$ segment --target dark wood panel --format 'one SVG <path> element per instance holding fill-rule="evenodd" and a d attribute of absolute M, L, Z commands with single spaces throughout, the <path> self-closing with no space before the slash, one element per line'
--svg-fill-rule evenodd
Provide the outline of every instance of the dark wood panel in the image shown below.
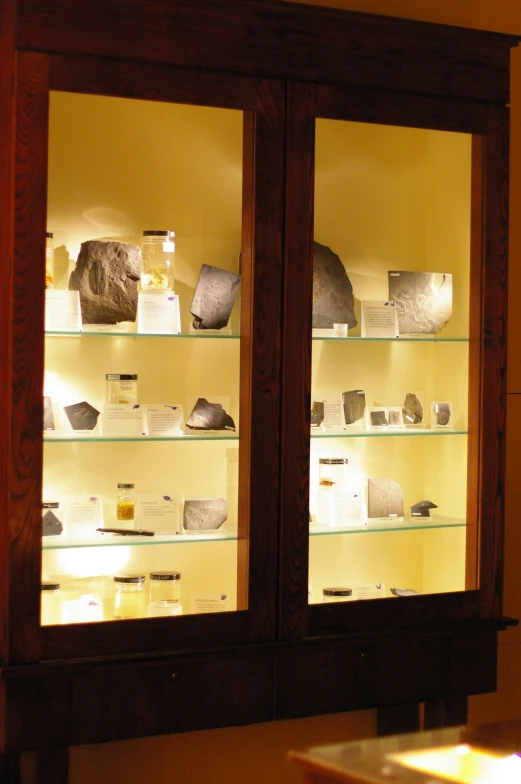
<path fill-rule="evenodd" d="M 11 410 L 11 293 L 13 253 L 14 186 L 15 120 L 15 63 L 14 40 L 15 8 L 14 0 L 7 0 L 0 4 L 0 200 L 2 220 L 0 231 L 0 322 L 2 326 L 0 341 L 0 373 L 2 380 L 0 387 L 0 431 L 2 435 L 2 444 L 0 450 L 0 518 L 3 522 L 9 519 L 9 464 L 11 451 L 10 436 Z M 4 620 L 0 625 L 0 666 L 8 662 L 9 573 L 9 538 L 7 525 L 0 525 L 0 618 Z"/>
<path fill-rule="evenodd" d="M 479 594 L 476 590 L 466 592 L 406 597 L 398 601 L 394 599 L 372 600 L 357 602 L 314 604 L 309 606 L 309 636 L 317 636 L 327 634 L 360 633 L 366 631 L 388 631 L 393 629 L 397 632 L 414 626 L 423 627 L 433 624 L 441 624 L 450 620 L 464 621 L 477 617 L 479 613 Z"/>
<path fill-rule="evenodd" d="M 20 53 L 18 60 L 15 201 L 12 327 L 12 392 L 10 502 L 9 526 L 11 554 L 10 593 L 10 662 L 34 661 L 39 658 L 39 623 L 41 539 L 43 381 L 43 339 L 44 317 L 46 206 L 47 200 L 46 175 L 48 111 L 48 57 L 38 54 Z"/>
<path fill-rule="evenodd" d="M 481 498 L 480 541 L 480 567 L 481 611 L 483 616 L 501 617 L 502 604 L 504 517 L 506 410 L 506 368 L 508 211 L 509 175 L 509 113 L 507 108 L 490 113 L 490 124 L 485 140 L 486 241 L 483 286 L 483 318 L 482 327 L 483 345 L 482 378 L 481 382 L 482 396 L 480 416 L 481 446 L 480 478 Z"/>
<path fill-rule="evenodd" d="M 50 83 L 51 89 L 63 91 L 99 94 L 112 96 L 160 101 L 168 101 L 213 106 L 225 105 L 229 109 L 252 110 L 256 105 L 261 83 L 259 78 L 204 72 L 171 66 L 111 59 L 61 55 L 53 55 L 51 59 L 51 72 Z"/>
<path fill-rule="evenodd" d="M 281 639 L 292 639 L 307 635 L 309 524 L 309 489 L 311 370 L 311 344 L 313 265 L 314 159 L 315 123 L 314 86 L 305 84 L 290 84 L 288 90 L 286 161 L 285 278 L 282 395 L 284 419 L 281 441 L 280 575 L 280 611 L 279 632 Z"/>
<path fill-rule="evenodd" d="M 468 701 L 466 697 L 460 697 L 426 702 L 424 706 L 424 729 L 427 730 L 467 724 L 468 705 Z"/>
<path fill-rule="evenodd" d="M 88 3 L 72 0 L 20 0 L 18 43 L 20 47 L 42 51 L 87 54 L 186 65 L 206 70 L 210 68 L 265 76 L 346 83 L 419 93 L 468 97 L 505 103 L 509 100 L 509 48 L 518 42 L 514 37 L 323 8 L 262 0 L 224 0 L 217 5 L 211 0 L 93 0 Z"/>
<path fill-rule="evenodd" d="M 24 752 L 21 756 L 21 777 L 20 784 L 68 784 L 69 780 L 69 752 L 68 748 L 54 748 L 45 750 Z"/>
<path fill-rule="evenodd" d="M 273 667 L 271 654 L 238 652 L 225 656 L 217 654 L 207 660 L 187 659 L 161 664 L 131 666 L 127 665 L 114 666 L 76 676 L 74 680 L 73 711 L 74 718 L 73 743 L 85 743 L 245 724 L 273 719 Z"/>
<path fill-rule="evenodd" d="M 71 675 L 60 671 L 41 677 L 19 679 L 13 678 L 5 681 L 6 729 L 5 748 L 8 752 L 43 749 L 52 746 L 65 746 L 71 743 L 71 735 L 72 717 L 71 713 L 72 679 Z"/>
<path fill-rule="evenodd" d="M 377 733 L 379 737 L 418 731 L 420 727 L 419 703 L 405 703 L 387 706 L 378 709 L 377 714 Z"/>

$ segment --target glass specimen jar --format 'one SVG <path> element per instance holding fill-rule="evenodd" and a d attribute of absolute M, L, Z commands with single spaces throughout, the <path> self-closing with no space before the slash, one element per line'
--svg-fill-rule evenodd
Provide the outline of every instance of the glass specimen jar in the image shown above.
<path fill-rule="evenodd" d="M 150 573 L 150 603 L 159 607 L 177 606 L 180 602 L 180 585 L 181 573 L 174 571 L 154 571 Z"/>
<path fill-rule="evenodd" d="M 323 588 L 323 603 L 346 601 L 350 601 L 352 596 L 352 589 L 347 587 L 333 587 L 329 588 Z"/>
<path fill-rule="evenodd" d="M 41 625 L 56 625 L 60 623 L 60 583 L 52 581 L 42 581 L 41 586 Z"/>
<path fill-rule="evenodd" d="M 132 404 L 137 403 L 137 388 L 138 374 L 106 374 L 106 402 L 114 404 Z"/>
<path fill-rule="evenodd" d="M 174 276 L 175 232 L 163 230 L 149 230 L 143 232 L 141 286 L 142 290 L 152 290 L 156 289 L 173 290 L 174 286 Z"/>
<path fill-rule="evenodd" d="M 347 480 L 347 474 L 348 458 L 319 458 L 319 485 L 323 487 L 330 487 L 336 485 L 344 485 Z"/>
<path fill-rule="evenodd" d="M 116 519 L 119 521 L 134 521 L 135 517 L 135 486 L 131 483 L 119 483 L 117 486 L 116 513 Z"/>
<path fill-rule="evenodd" d="M 140 573 L 134 574 L 114 575 L 115 592 L 114 599 L 114 612 L 113 616 L 114 620 L 141 618 L 145 615 L 145 595 L 144 591 L 145 575 Z"/>
<path fill-rule="evenodd" d="M 46 235 L 46 243 L 45 266 L 45 279 L 46 289 L 53 289 L 54 277 L 54 252 L 53 233 L 47 232 Z"/>

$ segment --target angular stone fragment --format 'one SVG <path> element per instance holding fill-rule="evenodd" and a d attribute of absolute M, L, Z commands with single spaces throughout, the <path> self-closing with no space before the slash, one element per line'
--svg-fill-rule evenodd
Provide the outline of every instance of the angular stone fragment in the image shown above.
<path fill-rule="evenodd" d="M 391 588 L 390 590 L 393 595 L 400 597 L 418 595 L 419 592 L 417 590 L 410 588 L 401 589 L 397 588 Z"/>
<path fill-rule="evenodd" d="M 189 429 L 196 430 L 224 430 L 235 431 L 235 424 L 232 418 L 227 413 L 220 404 L 214 404 L 209 402 L 204 398 L 199 398 L 196 403 L 188 419 L 186 424 Z"/>
<path fill-rule="evenodd" d="M 43 416 L 43 430 L 55 430 L 55 424 L 51 398 L 48 396 L 44 396 L 43 401 L 44 401 Z"/>
<path fill-rule="evenodd" d="M 354 312 L 354 299 L 352 285 L 340 258 L 328 247 L 315 242 L 314 247 L 313 282 L 313 305 L 312 328 L 333 328 L 334 323 L 347 323 L 349 329 L 354 328 L 357 324 Z"/>
<path fill-rule="evenodd" d="M 227 270 L 203 264 L 200 273 L 190 310 L 194 318 L 193 326 L 197 329 L 220 329 L 227 326 L 239 286 L 240 275 Z"/>
<path fill-rule="evenodd" d="M 124 321 L 135 321 L 137 316 L 138 286 L 141 270 L 141 252 L 138 246 L 119 242 L 89 241 L 82 243 L 76 266 L 69 278 L 69 290 L 79 290 L 83 324 L 113 324 Z"/>
<path fill-rule="evenodd" d="M 323 424 L 324 418 L 324 403 L 320 401 L 314 401 L 312 406 L 311 413 L 311 427 L 318 427 Z"/>
<path fill-rule="evenodd" d="M 422 500 L 415 504 L 411 505 L 411 517 L 417 517 L 430 518 L 430 509 L 438 508 L 436 504 L 428 500 Z"/>
<path fill-rule="evenodd" d="M 370 410 L 370 423 L 372 427 L 385 427 L 389 425 L 387 418 L 385 410 Z"/>
<path fill-rule="evenodd" d="M 217 530 L 227 519 L 227 503 L 226 499 L 220 498 L 219 499 L 199 500 L 186 500 L 184 505 L 183 520 L 183 526 L 185 530 Z"/>
<path fill-rule="evenodd" d="M 83 402 L 63 407 L 65 412 L 73 429 L 76 430 L 90 430 L 94 429 L 97 423 L 100 412 L 87 402 L 83 400 Z"/>
<path fill-rule="evenodd" d="M 362 419 L 364 415 L 366 402 L 365 399 L 365 394 L 363 390 L 352 390 L 343 392 L 342 397 L 345 425 L 352 424 Z"/>
<path fill-rule="evenodd" d="M 452 274 L 405 271 L 389 271 L 388 275 L 389 285 L 389 299 L 396 302 L 399 330 L 399 334 L 436 333 L 446 325 L 452 314 Z"/>
<path fill-rule="evenodd" d="M 404 424 L 409 426 L 421 424 L 423 420 L 423 408 L 419 400 L 415 394 L 411 393 L 407 393 L 405 399 L 402 410 L 403 414 Z"/>
<path fill-rule="evenodd" d="M 58 508 L 58 504 L 50 504 L 48 505 L 44 503 L 43 506 L 42 531 L 42 536 L 60 535 L 63 531 L 63 524 L 52 510 L 52 508 Z"/>
<path fill-rule="evenodd" d="M 377 479 L 368 479 L 368 518 L 377 518 L 402 517 L 404 514 L 403 495 L 401 487 L 395 480 L 388 478 Z"/>
<path fill-rule="evenodd" d="M 441 402 L 436 404 L 436 415 L 437 425 L 442 426 L 446 426 L 450 420 L 451 412 L 449 404 Z"/>

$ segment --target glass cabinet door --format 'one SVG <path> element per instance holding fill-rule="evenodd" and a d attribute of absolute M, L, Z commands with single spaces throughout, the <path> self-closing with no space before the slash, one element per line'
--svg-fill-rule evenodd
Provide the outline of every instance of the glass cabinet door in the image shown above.
<path fill-rule="evenodd" d="M 467 564 L 467 526 L 468 504 L 476 490 L 467 479 L 469 418 L 469 307 L 471 279 L 471 190 L 472 138 L 471 134 L 320 118 L 316 120 L 311 405 L 309 589 L 309 602 L 315 604 L 452 592 L 475 586 L 476 564 Z"/>

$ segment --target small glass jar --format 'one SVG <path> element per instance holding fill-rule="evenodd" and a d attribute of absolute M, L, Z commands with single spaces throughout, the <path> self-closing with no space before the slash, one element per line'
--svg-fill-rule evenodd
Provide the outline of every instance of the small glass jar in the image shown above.
<path fill-rule="evenodd" d="M 150 580 L 150 604 L 154 606 L 165 607 L 174 607 L 180 605 L 180 585 L 181 573 L 174 571 L 154 571 L 149 574 Z"/>
<path fill-rule="evenodd" d="M 116 520 L 121 521 L 130 522 L 135 520 L 135 485 L 131 483 L 119 483 L 117 486 L 116 513 Z"/>
<path fill-rule="evenodd" d="M 106 402 L 113 404 L 133 404 L 137 403 L 137 388 L 138 374 L 106 374 Z"/>
<path fill-rule="evenodd" d="M 61 607 L 60 600 L 60 583 L 53 581 L 42 581 L 41 586 L 41 626 L 56 625 L 60 623 L 60 611 Z"/>
<path fill-rule="evenodd" d="M 347 481 L 347 474 L 348 458 L 319 458 L 319 485 L 323 487 L 331 487 L 335 485 L 344 485 Z"/>
<path fill-rule="evenodd" d="M 174 290 L 174 276 L 175 232 L 163 230 L 149 230 L 143 232 L 141 286 L 142 290 Z"/>
<path fill-rule="evenodd" d="M 141 618 L 145 615 L 145 595 L 144 588 L 146 576 L 143 573 L 119 575 L 114 576 L 115 591 L 114 600 L 114 612 L 113 616 L 114 620 Z"/>
<path fill-rule="evenodd" d="M 54 252 L 53 233 L 47 232 L 46 235 L 46 243 L 45 266 L 45 279 L 46 289 L 53 289 L 54 279 Z"/>
<path fill-rule="evenodd" d="M 332 587 L 330 588 L 323 588 L 323 602 L 325 603 L 346 601 L 350 601 L 352 598 L 352 589 L 347 587 Z"/>

